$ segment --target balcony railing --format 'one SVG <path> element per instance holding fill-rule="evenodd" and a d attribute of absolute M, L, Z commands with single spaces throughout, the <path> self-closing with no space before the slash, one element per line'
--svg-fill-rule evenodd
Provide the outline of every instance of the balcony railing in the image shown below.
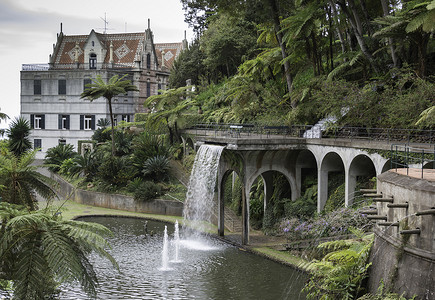
<path fill-rule="evenodd" d="M 59 70 L 74 70 L 76 69 L 83 70 L 87 69 L 88 70 L 115 69 L 132 69 L 135 67 L 130 63 L 97 63 L 95 69 L 89 69 L 89 64 L 71 63 L 73 64 L 56 64 L 52 65 L 48 64 L 22 64 L 22 71 L 36 71 Z"/>
<path fill-rule="evenodd" d="M 406 174 L 409 175 L 410 168 L 415 169 L 419 169 L 421 174 L 421 178 L 424 178 L 425 171 L 431 170 L 435 169 L 435 145 L 431 145 L 431 147 L 427 148 L 413 147 L 407 144 L 392 144 L 391 147 L 391 151 L 390 155 L 391 159 L 391 169 L 406 169 Z"/>
<path fill-rule="evenodd" d="M 374 128 L 356 127 L 342 127 L 324 131 L 318 134 L 308 135 L 307 133 L 313 129 L 313 125 L 271 126 L 264 126 L 253 124 L 212 123 L 205 124 L 197 124 L 190 129 L 194 130 L 196 135 L 208 135 L 237 138 L 248 137 L 252 137 L 267 138 L 273 136 L 287 137 L 341 139 L 376 141 L 380 141 L 390 143 L 396 143 L 435 144 L 435 130 L 405 129 Z"/>
<path fill-rule="evenodd" d="M 22 64 L 22 71 L 45 71 L 49 70 L 49 64 Z"/>

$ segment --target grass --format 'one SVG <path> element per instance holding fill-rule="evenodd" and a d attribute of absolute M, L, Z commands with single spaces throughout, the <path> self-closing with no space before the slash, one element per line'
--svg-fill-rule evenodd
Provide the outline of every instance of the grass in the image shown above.
<path fill-rule="evenodd" d="M 292 255 L 290 252 L 286 251 L 282 251 L 276 250 L 266 246 L 267 247 L 257 247 L 251 248 L 252 251 L 256 253 L 271 259 L 297 268 L 303 271 L 308 271 L 305 266 L 307 266 L 309 262 L 297 256 Z"/>

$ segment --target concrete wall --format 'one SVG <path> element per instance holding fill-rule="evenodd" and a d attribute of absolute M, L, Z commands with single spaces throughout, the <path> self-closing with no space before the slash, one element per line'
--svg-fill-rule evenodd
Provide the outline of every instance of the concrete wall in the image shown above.
<path fill-rule="evenodd" d="M 178 201 L 157 199 L 144 202 L 139 202 L 134 200 L 133 197 L 116 194 L 108 194 L 78 189 L 74 190 L 72 186 L 57 175 L 53 175 L 53 177 L 60 185 L 60 190 L 63 197 L 67 197 L 71 194 L 71 199 L 76 202 L 82 204 L 114 209 L 137 212 L 144 213 L 165 215 L 182 216 L 183 212 L 183 203 Z"/>
<path fill-rule="evenodd" d="M 375 293 L 380 281 L 383 280 L 386 286 L 399 294 L 403 293 L 407 298 L 417 294 L 417 299 L 435 299 L 435 215 L 416 216 L 417 212 L 430 209 L 435 206 L 435 182 L 422 179 L 412 178 L 408 176 L 398 174 L 393 171 L 388 171 L 378 176 L 378 192 L 382 193 L 383 198 L 393 197 L 393 203 L 409 203 L 408 208 L 389 208 L 387 203 L 377 203 L 378 215 L 387 216 L 387 222 L 400 222 L 400 226 L 375 226 L 374 230 L 376 235 L 375 242 L 371 255 L 372 265 L 369 282 L 370 292 Z M 421 234 L 404 235 L 399 233 L 404 229 L 417 229 L 421 230 Z"/>

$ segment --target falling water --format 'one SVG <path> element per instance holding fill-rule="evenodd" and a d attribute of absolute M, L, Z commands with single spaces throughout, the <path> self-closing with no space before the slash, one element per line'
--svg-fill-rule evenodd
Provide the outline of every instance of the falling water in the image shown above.
<path fill-rule="evenodd" d="M 163 247 L 162 254 L 162 265 L 160 269 L 162 271 L 167 271 L 172 269 L 168 267 L 169 257 L 168 243 L 168 239 L 167 226 L 165 226 L 164 233 Z"/>
<path fill-rule="evenodd" d="M 175 223 L 174 240 L 175 256 L 173 261 L 170 262 L 178 263 L 182 261 L 179 258 L 180 239 L 179 234 L 179 228 L 178 219 Z"/>
<path fill-rule="evenodd" d="M 212 210 L 215 206 L 213 202 L 218 168 L 221 154 L 224 148 L 223 146 L 209 145 L 201 145 L 196 155 L 195 160 L 191 174 L 187 191 L 185 205 L 183 213 L 185 220 L 189 220 L 195 222 L 194 226 L 197 226 L 201 229 L 205 229 L 200 221 L 211 222 Z"/>

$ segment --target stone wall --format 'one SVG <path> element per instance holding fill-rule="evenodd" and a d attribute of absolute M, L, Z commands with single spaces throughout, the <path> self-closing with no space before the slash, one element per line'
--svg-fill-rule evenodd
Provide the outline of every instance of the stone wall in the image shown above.
<path fill-rule="evenodd" d="M 71 200 L 81 204 L 121 210 L 144 213 L 165 215 L 182 216 L 183 212 L 183 203 L 178 201 L 170 200 L 163 200 L 157 199 L 144 202 L 139 202 L 134 200 L 133 197 L 117 194 L 108 194 L 78 189 L 74 190 L 72 186 L 57 175 L 51 175 L 60 185 L 60 190 L 63 197 L 67 197 L 71 194 Z"/>
<path fill-rule="evenodd" d="M 393 204 L 408 203 L 408 207 L 394 208 L 388 206 L 388 202 L 377 202 L 378 215 L 387 216 L 387 222 L 399 222 L 399 226 L 375 226 L 375 241 L 371 256 L 372 266 L 369 281 L 370 292 L 375 293 L 382 279 L 386 288 L 410 298 L 415 295 L 420 299 L 435 299 L 435 215 L 418 215 L 418 212 L 435 208 L 435 182 L 398 174 L 393 171 L 388 171 L 378 176 L 378 193 L 382 193 L 383 198 L 393 197 Z M 420 234 L 400 234 L 405 229 L 414 230 L 419 228 Z"/>

